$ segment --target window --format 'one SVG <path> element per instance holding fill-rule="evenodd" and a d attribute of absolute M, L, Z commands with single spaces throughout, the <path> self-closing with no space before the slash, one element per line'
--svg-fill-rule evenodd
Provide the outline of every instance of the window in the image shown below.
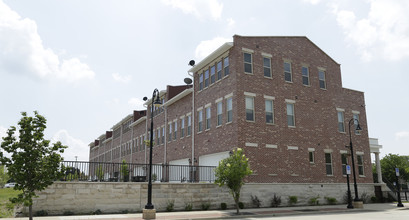
<path fill-rule="evenodd" d="M 267 77 L 271 77 L 271 58 L 264 57 L 263 60 L 264 76 Z"/>
<path fill-rule="evenodd" d="M 185 135 L 185 120 L 184 116 L 181 120 L 181 137 L 182 139 Z"/>
<path fill-rule="evenodd" d="M 204 86 L 205 88 L 209 86 L 209 70 L 206 70 L 204 74 L 205 76 L 205 85 Z"/>
<path fill-rule="evenodd" d="M 232 122 L 232 98 L 233 97 L 227 98 L 226 104 L 227 104 L 226 110 L 227 108 L 227 123 Z"/>
<path fill-rule="evenodd" d="M 173 140 L 176 140 L 177 138 L 177 121 L 174 121 L 174 129 L 173 136 Z"/>
<path fill-rule="evenodd" d="M 203 130 L 203 126 L 202 128 L 203 124 L 203 110 L 200 110 L 198 113 L 198 132 L 204 131 Z"/>
<path fill-rule="evenodd" d="M 341 154 L 342 169 L 342 173 L 343 175 L 347 175 L 346 168 L 346 167 L 348 163 L 348 161 L 347 154 L 343 153 L 344 154 Z"/>
<path fill-rule="evenodd" d="M 303 85 L 307 85 L 307 87 L 310 83 L 309 82 L 309 71 L 308 67 L 304 67 L 303 65 L 302 70 L 302 79 Z"/>
<path fill-rule="evenodd" d="M 309 161 L 311 164 L 315 163 L 314 152 L 315 151 L 309 151 Z"/>
<path fill-rule="evenodd" d="M 292 82 L 292 78 L 291 63 L 289 62 L 284 62 L 284 69 L 285 81 L 290 82 Z"/>
<path fill-rule="evenodd" d="M 360 176 L 364 176 L 364 168 L 363 159 L 363 155 L 357 155 L 358 169 L 358 173 Z"/>
<path fill-rule="evenodd" d="M 187 118 L 187 124 L 188 122 L 187 129 L 187 136 L 191 135 L 191 115 L 188 115 Z"/>
<path fill-rule="evenodd" d="M 250 53 L 244 53 L 244 72 L 247 73 L 252 74 L 252 54 Z"/>
<path fill-rule="evenodd" d="M 342 111 L 338 111 L 338 131 L 341 132 L 345 132 L 344 119 L 344 112 Z"/>
<path fill-rule="evenodd" d="M 275 123 L 274 122 L 273 105 L 273 100 L 265 100 L 265 109 L 266 119 L 266 123 L 271 124 Z"/>
<path fill-rule="evenodd" d="M 224 76 L 230 75 L 229 74 L 229 57 L 225 57 L 227 58 L 224 58 L 224 64 L 223 62 L 224 66 Z"/>
<path fill-rule="evenodd" d="M 171 141 L 172 139 L 172 123 L 170 123 L 168 124 L 169 130 L 168 137 L 168 141 Z"/>
<path fill-rule="evenodd" d="M 199 91 L 203 89 L 203 73 L 201 73 L 199 77 Z"/>
<path fill-rule="evenodd" d="M 326 85 L 325 72 L 324 70 L 320 70 L 318 71 L 319 75 L 319 84 L 321 89 L 326 89 Z"/>
<path fill-rule="evenodd" d="M 163 126 L 162 129 L 162 138 L 161 143 L 164 144 L 165 140 L 165 126 Z"/>
<path fill-rule="evenodd" d="M 212 67 L 211 65 L 211 84 L 215 83 L 216 79 L 215 73 L 216 71 L 214 64 Z"/>
<path fill-rule="evenodd" d="M 211 107 L 207 107 L 205 111 L 206 111 L 206 130 L 210 129 L 211 125 Z"/>
<path fill-rule="evenodd" d="M 333 175 L 332 164 L 332 157 L 331 153 L 325 153 L 325 158 L 326 170 L 326 174 L 329 175 Z"/>
<path fill-rule="evenodd" d="M 255 121 L 254 116 L 254 98 L 252 97 L 245 97 L 246 116 L 246 120 L 249 121 Z"/>
<path fill-rule="evenodd" d="M 293 127 L 295 126 L 295 120 L 294 107 L 294 103 L 287 103 L 287 122 L 288 126 Z"/>
<path fill-rule="evenodd" d="M 222 77 L 222 61 L 219 61 L 217 64 L 217 80 L 220 80 Z"/>
<path fill-rule="evenodd" d="M 157 131 L 157 140 L 156 141 L 157 145 L 160 145 L 160 141 L 161 135 L 160 130 L 162 129 L 158 128 Z"/>
<path fill-rule="evenodd" d="M 358 130 L 356 130 L 359 122 L 359 113 L 355 113 L 354 111 L 353 115 L 354 127 L 355 134 L 360 134 L 360 131 Z"/>
<path fill-rule="evenodd" d="M 217 103 L 217 126 L 223 125 L 222 124 L 222 111 L 223 113 L 222 108 L 222 103 L 221 101 Z"/>

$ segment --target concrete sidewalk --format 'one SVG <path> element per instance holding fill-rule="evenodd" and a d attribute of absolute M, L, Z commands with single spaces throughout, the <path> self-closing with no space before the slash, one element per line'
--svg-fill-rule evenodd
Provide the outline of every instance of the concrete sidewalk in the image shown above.
<path fill-rule="evenodd" d="M 386 211 L 396 209 L 406 210 L 406 207 L 398 208 L 395 203 L 385 203 L 381 204 L 365 204 L 363 209 L 347 209 L 345 205 L 317 206 L 304 206 L 290 207 L 266 208 L 244 209 L 240 210 L 241 215 L 236 215 L 234 210 L 222 210 L 178 212 L 160 212 L 156 214 L 156 219 L 166 219 L 170 220 L 181 219 L 244 219 L 262 217 L 284 216 L 297 215 L 326 214 L 344 213 L 363 212 L 367 212 Z M 106 220 L 110 219 L 114 220 L 137 220 L 142 219 L 142 213 L 138 213 L 134 214 L 118 214 L 71 216 L 57 216 L 35 217 L 35 219 L 50 220 L 64 220 L 87 219 L 102 219 Z M 29 219 L 27 218 L 9 218 L 10 220 L 23 219 Z"/>

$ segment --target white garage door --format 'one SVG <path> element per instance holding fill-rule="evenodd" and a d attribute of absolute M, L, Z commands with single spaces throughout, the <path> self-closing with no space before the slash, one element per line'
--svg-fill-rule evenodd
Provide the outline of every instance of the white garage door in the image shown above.
<path fill-rule="evenodd" d="M 199 157 L 199 166 L 201 166 L 198 171 L 199 173 L 199 177 L 201 182 L 214 182 L 215 178 L 214 169 L 206 166 L 218 166 L 220 161 L 225 158 L 229 157 L 229 151 L 225 151 L 227 152 L 221 152 L 213 154 L 204 155 Z"/>

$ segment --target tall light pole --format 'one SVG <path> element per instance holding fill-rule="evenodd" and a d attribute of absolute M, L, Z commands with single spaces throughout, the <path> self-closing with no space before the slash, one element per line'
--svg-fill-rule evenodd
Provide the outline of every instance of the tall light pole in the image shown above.
<path fill-rule="evenodd" d="M 351 123 L 355 120 L 357 121 L 357 125 L 355 129 L 356 131 L 360 131 L 362 130 L 359 124 L 359 123 L 358 119 L 353 118 L 349 121 L 348 125 L 349 131 L 350 143 L 347 147 L 351 148 L 350 149 L 352 164 L 353 175 L 354 185 L 355 196 L 354 201 L 360 201 L 358 194 L 358 190 L 356 180 L 355 164 L 354 160 L 354 156 L 352 140 L 351 129 Z"/>
<path fill-rule="evenodd" d="M 149 145 L 150 150 L 149 163 L 149 173 L 148 192 L 148 200 L 146 206 L 145 204 L 145 209 L 149 209 L 150 210 L 154 209 L 154 205 L 152 203 L 152 166 L 153 146 L 153 118 L 154 106 L 156 107 L 160 107 L 162 103 L 161 102 L 159 98 L 159 93 L 158 89 L 155 89 L 152 96 L 151 105 L 151 118 L 150 137 Z M 147 97 L 144 97 L 142 100 L 147 101 Z"/>

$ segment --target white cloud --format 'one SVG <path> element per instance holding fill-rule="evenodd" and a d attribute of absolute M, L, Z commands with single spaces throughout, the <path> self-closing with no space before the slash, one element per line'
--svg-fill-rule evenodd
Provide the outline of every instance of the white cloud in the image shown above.
<path fill-rule="evenodd" d="M 186 14 L 191 14 L 195 15 L 198 19 L 203 20 L 210 18 L 214 20 L 217 20 L 221 18 L 221 16 L 223 9 L 223 5 L 221 2 L 220 4 L 218 0 L 193 0 L 195 1 L 189 0 L 162 0 L 162 3 L 169 6 L 180 9 Z"/>
<path fill-rule="evenodd" d="M 132 106 L 132 108 L 136 109 L 137 110 L 142 110 L 147 108 L 142 105 L 146 102 L 138 98 L 131 98 L 128 102 L 128 104 Z"/>
<path fill-rule="evenodd" d="M 235 22 L 235 20 L 233 18 L 229 18 L 227 19 L 228 27 L 232 28 L 233 26 L 234 28 Z"/>
<path fill-rule="evenodd" d="M 221 46 L 225 43 L 228 42 L 232 42 L 232 39 L 230 38 L 215 37 L 214 39 L 205 41 L 201 41 L 197 47 L 196 46 L 195 55 L 196 59 L 200 60 L 204 58 Z"/>
<path fill-rule="evenodd" d="M 80 161 L 89 161 L 89 148 L 87 144 L 82 141 L 71 136 L 69 134 L 66 130 L 60 130 L 52 137 L 51 142 L 54 143 L 58 141 L 59 141 L 64 145 L 69 146 L 65 150 L 63 154 L 64 160 L 75 161 L 75 156 L 77 156 L 77 160 Z"/>
<path fill-rule="evenodd" d="M 0 70 L 14 74 L 31 74 L 41 78 L 53 78 L 72 82 L 84 79 L 93 79 L 95 74 L 87 64 L 83 63 L 77 58 L 63 59 L 50 48 L 45 48 L 41 39 L 37 31 L 37 26 L 36 22 L 28 18 L 23 18 L 0 0 Z"/>
<path fill-rule="evenodd" d="M 398 61 L 409 57 L 409 14 L 406 12 L 409 11 L 409 1 L 391 0 L 368 0 L 369 12 L 365 18 L 357 18 L 356 14 L 351 10 L 343 9 L 339 9 L 340 6 L 334 2 L 328 4 L 338 23 L 343 30 L 347 40 L 351 42 L 352 45 L 356 47 L 363 60 L 370 61 L 377 57 L 387 60 Z"/>
<path fill-rule="evenodd" d="M 400 131 L 402 132 L 398 132 L 395 134 L 395 138 L 398 140 L 404 139 L 408 139 L 409 141 L 409 131 Z"/>
<path fill-rule="evenodd" d="M 315 5 L 321 2 L 321 0 L 303 0 L 303 2 L 305 2 Z"/>
<path fill-rule="evenodd" d="M 118 73 L 113 73 L 112 76 L 115 81 L 122 83 L 128 83 L 130 82 L 132 78 L 131 75 L 129 75 L 123 76 Z"/>

